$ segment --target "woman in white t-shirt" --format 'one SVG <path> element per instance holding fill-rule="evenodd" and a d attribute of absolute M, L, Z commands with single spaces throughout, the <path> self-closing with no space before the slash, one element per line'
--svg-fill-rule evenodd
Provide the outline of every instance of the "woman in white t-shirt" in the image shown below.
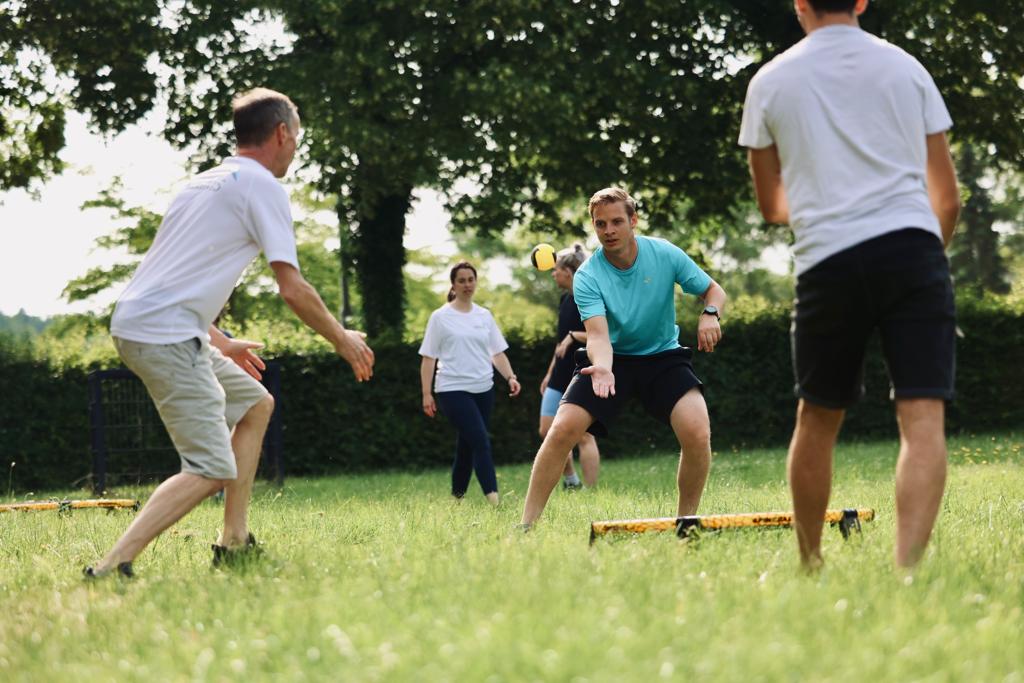
<path fill-rule="evenodd" d="M 424 414 L 433 418 L 439 408 L 457 430 L 456 450 L 452 470 L 452 496 L 463 498 L 474 469 L 486 499 L 496 506 L 498 502 L 498 490 L 488 429 L 494 399 L 493 372 L 495 368 L 509 384 L 510 396 L 515 397 L 520 393 L 520 386 L 505 352 L 508 346 L 490 311 L 471 302 L 478 282 L 475 268 L 467 262 L 459 262 L 450 271 L 451 289 L 448 295 L 448 303 L 431 314 L 419 352 L 422 357 L 421 368 L 422 402 Z M 431 389 L 436 365 L 436 401 Z"/>

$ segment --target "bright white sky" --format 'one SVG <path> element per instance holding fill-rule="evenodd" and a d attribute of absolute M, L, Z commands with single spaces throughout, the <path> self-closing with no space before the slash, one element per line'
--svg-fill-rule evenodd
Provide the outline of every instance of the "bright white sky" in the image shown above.
<path fill-rule="evenodd" d="M 121 176 L 125 188 L 121 194 L 129 206 L 145 206 L 162 214 L 178 184 L 187 177 L 186 154 L 175 150 L 158 135 L 157 113 L 108 141 L 88 130 L 84 115 L 68 113 L 67 145 L 61 157 L 69 164 L 64 174 L 43 185 L 38 201 L 22 190 L 0 194 L 0 312 L 11 316 L 21 310 L 38 317 L 99 309 L 115 300 L 121 289 L 101 294 L 89 301 L 66 304 L 60 293 L 69 280 L 96 266 L 108 266 L 124 259 L 124 254 L 94 249 L 95 239 L 112 231 L 110 212 L 99 209 L 79 210 L 83 202 L 97 198 L 116 176 Z M 448 216 L 438 195 L 430 191 L 417 191 L 418 201 L 409 220 L 405 244 L 408 249 L 430 246 L 435 253 L 449 255 L 456 251 L 447 230 Z"/>

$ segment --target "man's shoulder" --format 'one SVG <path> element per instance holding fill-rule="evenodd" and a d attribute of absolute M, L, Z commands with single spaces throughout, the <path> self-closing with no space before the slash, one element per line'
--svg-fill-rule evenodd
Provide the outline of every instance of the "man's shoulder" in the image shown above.
<path fill-rule="evenodd" d="M 256 161 L 245 158 L 231 157 L 233 171 L 237 179 L 248 182 L 252 188 L 260 192 L 271 192 L 287 198 L 287 192 L 282 183 L 266 168 Z"/>
<path fill-rule="evenodd" d="M 803 61 L 808 52 L 809 44 L 806 37 L 783 52 L 774 57 L 758 69 L 751 81 L 750 87 L 769 87 L 775 82 L 788 79 L 793 72 L 800 69 Z"/>
<path fill-rule="evenodd" d="M 221 162 L 220 164 L 205 170 L 189 178 L 185 183 L 183 190 L 220 190 L 230 186 L 236 180 L 232 175 L 233 167 L 225 162 Z"/>
<path fill-rule="evenodd" d="M 881 54 L 888 54 L 898 58 L 904 58 L 912 60 L 916 62 L 916 59 L 902 48 L 878 36 L 865 32 L 866 38 L 866 43 L 868 48 Z"/>
<path fill-rule="evenodd" d="M 572 289 L 573 301 L 577 304 L 584 304 L 595 297 L 603 298 L 602 283 L 606 282 L 606 276 L 602 275 L 595 262 L 596 252 L 576 271 L 573 282 Z"/>
<path fill-rule="evenodd" d="M 196 190 L 238 192 L 247 193 L 255 187 L 260 193 L 279 192 L 287 199 L 287 193 L 270 172 L 257 162 L 238 157 L 227 157 L 221 163 L 194 176 L 186 183 L 184 190 Z"/>
<path fill-rule="evenodd" d="M 637 236 L 638 243 L 647 247 L 651 253 L 659 255 L 675 255 L 679 253 L 685 253 L 682 249 L 672 242 L 662 237 L 648 236 Z"/>
<path fill-rule="evenodd" d="M 658 249 L 663 249 L 676 246 L 674 244 L 665 238 L 656 236 L 642 235 L 636 236 L 637 241 L 647 243 Z"/>
<path fill-rule="evenodd" d="M 237 188 L 252 192 L 258 193 L 262 196 L 287 199 L 287 191 L 274 175 L 260 163 L 245 157 L 228 157 L 210 171 L 217 171 L 220 176 L 229 178 Z"/>
<path fill-rule="evenodd" d="M 876 52 L 885 63 L 886 71 L 898 68 L 914 76 L 929 76 L 928 71 L 916 57 L 901 47 L 876 36 L 871 36 Z"/>
<path fill-rule="evenodd" d="M 600 269 L 601 263 L 606 260 L 603 255 L 603 248 L 598 247 L 582 264 L 576 271 L 575 276 L 583 275 L 586 278 L 593 278 Z"/>

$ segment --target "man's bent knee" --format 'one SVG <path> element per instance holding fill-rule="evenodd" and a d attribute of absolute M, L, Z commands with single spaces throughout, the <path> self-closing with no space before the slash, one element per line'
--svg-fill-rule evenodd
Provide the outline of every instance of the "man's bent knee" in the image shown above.
<path fill-rule="evenodd" d="M 710 424 L 706 421 L 696 421 L 687 425 L 680 435 L 680 445 L 688 448 L 710 446 L 711 438 Z"/>
<path fill-rule="evenodd" d="M 940 438 L 944 441 L 945 404 L 942 400 L 934 399 L 898 399 L 896 403 L 896 409 L 900 431 L 904 438 L 913 439 L 931 439 Z"/>
<path fill-rule="evenodd" d="M 798 403 L 795 429 L 810 429 L 814 431 L 826 431 L 838 434 L 845 414 L 845 410 L 829 408 L 808 402 L 803 398 Z"/>
<path fill-rule="evenodd" d="M 190 474 L 203 483 L 208 489 L 207 495 L 213 495 L 227 486 L 234 482 L 236 477 L 227 477 L 222 474 L 218 476 L 193 472 L 182 472 L 185 474 Z"/>
<path fill-rule="evenodd" d="M 686 410 L 678 406 L 672 418 L 672 424 L 681 448 L 685 450 L 699 448 L 710 448 L 711 434 L 709 417 L 705 411 Z"/>
<path fill-rule="evenodd" d="M 555 423 L 549 430 L 544 440 L 545 443 L 564 444 L 568 448 L 577 443 L 586 430 L 586 426 L 580 426 L 575 424 Z"/>
<path fill-rule="evenodd" d="M 258 407 L 269 415 L 272 414 L 275 406 L 275 401 L 273 396 L 268 393 L 265 397 L 258 402 L 254 407 Z"/>
<path fill-rule="evenodd" d="M 592 424 L 593 418 L 590 413 L 581 407 L 571 404 L 564 404 L 559 409 L 545 438 L 545 443 L 551 442 L 559 444 L 565 444 L 567 449 L 575 445 L 586 432 L 587 428 Z"/>
<path fill-rule="evenodd" d="M 260 420 L 258 421 L 268 422 L 274 411 L 275 403 L 273 396 L 269 394 L 258 401 L 249 408 L 240 420 L 242 422 Z"/>

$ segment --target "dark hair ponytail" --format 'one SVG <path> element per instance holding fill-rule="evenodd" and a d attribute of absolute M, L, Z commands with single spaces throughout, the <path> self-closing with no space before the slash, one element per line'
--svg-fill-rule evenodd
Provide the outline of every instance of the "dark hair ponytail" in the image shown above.
<path fill-rule="evenodd" d="M 477 271 L 473 265 L 466 261 L 461 261 L 453 266 L 450 271 L 450 281 L 453 285 L 450 289 L 447 296 L 447 301 L 450 302 L 456 298 L 454 287 L 455 280 L 457 276 L 457 271 L 464 269 L 468 269 L 472 271 L 474 278 L 477 278 Z"/>

